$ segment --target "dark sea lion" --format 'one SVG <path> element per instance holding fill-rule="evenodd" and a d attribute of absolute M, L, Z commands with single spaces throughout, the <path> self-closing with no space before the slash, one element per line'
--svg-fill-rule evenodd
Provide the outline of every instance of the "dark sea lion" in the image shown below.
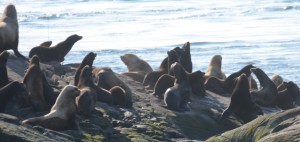
<path fill-rule="evenodd" d="M 205 91 L 205 87 L 203 82 L 204 78 L 204 73 L 198 70 L 199 71 L 197 71 L 190 73 L 187 72 L 188 81 L 192 89 L 193 94 L 197 95 L 198 96 L 204 96 L 206 92 Z M 160 98 L 163 98 L 163 96 L 166 90 L 174 85 L 175 79 L 176 78 L 168 74 L 165 74 L 161 76 L 156 83 L 154 89 L 154 93 L 153 91 L 152 95 L 157 96 Z"/>
<path fill-rule="evenodd" d="M 146 86 L 151 89 L 154 87 L 157 81 L 163 74 L 167 74 L 171 73 L 171 74 L 173 73 L 169 71 L 170 69 L 170 65 L 174 63 L 175 62 L 179 62 L 179 59 L 182 53 L 181 54 L 182 50 L 178 47 L 175 48 L 167 52 L 168 56 L 163 60 L 159 67 L 156 71 L 149 72 L 149 73 L 145 75 L 145 77 L 143 81 L 143 85 Z"/>
<path fill-rule="evenodd" d="M 76 101 L 77 112 L 80 114 L 88 116 L 91 115 L 95 108 L 96 101 L 97 99 L 95 94 L 93 94 L 93 92 L 88 87 L 84 87 L 86 88 L 80 89 L 80 95 L 76 97 L 75 103 Z"/>
<path fill-rule="evenodd" d="M 63 89 L 57 98 L 57 99 L 55 103 L 52 107 L 50 112 L 44 116 L 31 118 L 22 121 L 22 124 L 27 124 L 33 126 L 40 126 L 53 130 L 60 131 L 65 130 L 67 125 L 68 125 L 70 120 L 74 117 L 76 110 L 75 98 L 80 94 L 80 92 L 76 86 L 70 85 L 66 85 Z"/>
<path fill-rule="evenodd" d="M 164 101 L 168 109 L 176 111 L 180 111 L 185 110 L 188 102 L 192 93 L 192 91 L 191 87 L 188 82 L 188 78 L 184 69 L 180 64 L 176 62 L 177 63 L 172 64 L 170 69 L 174 72 L 175 81 L 174 86 L 167 89 L 164 95 Z"/>
<path fill-rule="evenodd" d="M 46 41 L 42 43 L 38 46 L 49 47 L 50 47 L 52 43 L 52 41 Z"/>
<path fill-rule="evenodd" d="M 0 88 L 1 88 L 9 83 L 7 71 L 6 65 L 9 55 L 10 54 L 6 51 L 3 51 L 0 55 Z"/>
<path fill-rule="evenodd" d="M 249 75 L 248 80 L 249 80 L 250 90 L 257 90 L 258 88 L 256 80 L 254 79 L 252 75 Z"/>
<path fill-rule="evenodd" d="M 130 104 L 126 101 L 123 100 L 127 100 L 128 97 L 125 95 L 127 95 L 126 91 L 121 87 L 119 86 L 115 86 L 113 87 L 108 91 L 112 94 L 115 106 L 116 105 L 118 105 L 122 107 L 132 107 L 132 103 Z"/>
<path fill-rule="evenodd" d="M 251 96 L 256 103 L 263 106 L 272 107 L 276 106 L 276 99 L 278 92 L 277 93 L 277 88 L 273 81 L 268 77 L 264 71 L 259 68 L 254 68 L 250 69 L 256 76 L 259 81 L 260 85 L 260 86 L 259 90 L 255 90 L 251 91 Z"/>
<path fill-rule="evenodd" d="M 132 107 L 132 92 L 130 88 L 121 80 L 118 78 L 112 70 L 107 68 L 102 70 L 98 73 L 98 77 L 97 86 L 103 88 L 107 90 L 111 90 L 109 92 L 113 95 L 114 103 L 121 106 L 122 107 Z M 122 90 L 118 88 L 119 87 L 123 89 Z M 117 87 L 116 88 L 115 86 L 119 86 Z M 111 91 L 113 91 L 115 92 L 111 92 Z M 116 89 L 111 89 L 114 88 Z M 121 93 L 123 92 L 124 94 Z M 115 94 L 112 93 L 117 93 Z M 125 95 L 125 100 L 124 98 Z M 116 98 L 117 97 L 119 98 Z"/>
<path fill-rule="evenodd" d="M 86 66 L 87 65 L 89 65 L 91 68 L 93 64 L 93 62 L 95 59 L 97 55 L 98 54 L 96 54 L 92 52 L 91 52 L 87 54 L 84 58 L 79 66 L 76 71 L 74 80 L 74 84 L 76 87 L 79 81 L 79 78 L 82 68 Z"/>
<path fill-rule="evenodd" d="M 70 36 L 65 40 L 52 47 L 39 46 L 35 47 L 30 50 L 29 55 L 30 58 L 35 55 L 37 55 L 40 59 L 41 62 L 48 62 L 52 61 L 63 62 L 64 60 L 64 58 L 78 40 L 82 39 L 82 36 L 80 36 L 76 34 Z"/>
<path fill-rule="evenodd" d="M 222 56 L 220 55 L 214 55 L 211 59 L 209 65 L 208 63 L 208 67 L 206 71 L 205 70 L 205 75 L 207 78 L 211 77 L 215 77 L 219 79 L 225 80 L 226 78 L 225 74 L 223 73 L 221 67 L 222 69 Z"/>
<path fill-rule="evenodd" d="M 139 82 L 143 82 L 143 80 L 146 74 L 153 71 L 151 67 L 147 62 L 136 55 L 134 54 L 125 54 L 121 56 L 120 57 L 120 58 L 125 65 L 127 66 L 128 70 L 129 71 L 121 74 L 131 77 L 134 81 L 135 80 Z"/>
<path fill-rule="evenodd" d="M 286 89 L 283 90 L 278 92 L 277 99 L 277 106 L 282 109 L 284 110 L 289 109 L 296 107 L 300 105 L 300 93 L 299 88 L 294 82 L 290 81 L 288 82 L 283 82 L 283 86 L 284 85 Z"/>
<path fill-rule="evenodd" d="M 191 57 L 190 48 L 190 44 L 191 43 L 187 42 L 183 45 L 183 48 L 182 46 L 183 51 L 181 55 L 180 60 L 181 64 L 187 72 L 191 73 L 193 69 L 193 67 Z"/>
<path fill-rule="evenodd" d="M 80 90 L 86 88 L 90 90 L 93 94 L 96 99 L 97 97 L 97 100 L 110 104 L 114 103 L 113 102 L 113 98 L 110 92 L 102 88 L 95 85 L 93 81 L 92 74 L 92 68 L 87 65 L 83 68 L 82 68 L 81 72 L 77 86 Z"/>
<path fill-rule="evenodd" d="M 236 84 L 231 96 L 231 101 L 229 107 L 224 110 L 221 117 L 224 118 L 226 118 L 227 117 L 233 113 L 234 114 L 245 123 L 251 121 L 260 115 L 263 115 L 263 113 L 260 107 L 253 102 L 249 91 L 249 83 L 248 78 L 246 74 L 241 74 L 240 76 L 236 78 Z"/>
<path fill-rule="evenodd" d="M 40 111 L 43 111 L 48 109 L 48 106 L 44 97 L 43 82 L 43 75 L 44 75 L 40 68 L 38 55 L 37 57 L 36 55 L 30 59 L 30 63 L 28 68 L 25 72 L 24 79 L 23 77 L 23 82 L 27 91 L 31 102 L 34 108 Z"/>
<path fill-rule="evenodd" d="M 15 6 L 12 4 L 8 4 L 10 5 L 7 5 L 0 20 L 0 53 L 6 50 L 12 49 L 14 51 L 15 55 L 24 59 L 27 59 L 23 55 L 19 53 L 18 49 L 19 37 L 19 28 L 17 16 L 17 12 Z"/>
<path fill-rule="evenodd" d="M 219 94 L 223 94 L 226 93 L 231 94 L 235 86 L 235 78 L 241 76 L 239 75 L 244 74 L 248 77 L 250 77 L 251 72 L 250 69 L 256 67 L 251 64 L 248 65 L 244 66 L 243 68 L 238 71 L 233 73 L 226 78 L 225 80 L 219 79 L 215 77 L 210 77 L 206 80 L 205 85 L 206 89 Z M 254 81 L 256 81 L 251 79 L 250 81 Z M 256 82 L 252 82 L 254 83 Z M 252 84 L 254 85 L 256 84 Z"/>
<path fill-rule="evenodd" d="M 23 89 L 21 84 L 19 82 L 15 81 L 14 81 L 12 82 L 11 82 L 3 87 L 0 88 L 0 113 L 3 113 L 5 109 L 6 105 L 9 101 L 9 99 L 15 95 L 18 95 L 18 92 Z"/>

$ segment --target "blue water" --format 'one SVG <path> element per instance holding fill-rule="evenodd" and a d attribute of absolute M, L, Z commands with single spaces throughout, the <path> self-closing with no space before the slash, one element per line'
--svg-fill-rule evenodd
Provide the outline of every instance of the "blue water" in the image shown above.
<path fill-rule="evenodd" d="M 187 41 L 191 42 L 191 51 L 194 70 L 205 71 L 211 57 L 215 54 L 220 54 L 223 58 L 223 70 L 227 76 L 250 63 L 261 68 L 269 75 L 280 74 L 284 79 L 293 81 L 300 85 L 300 65 L 299 61 L 300 45 L 300 0 L 266 0 L 262 1 L 250 0 L 212 0 L 208 1 L 188 0 L 183 1 L 169 0 L 163 1 L 149 0 L 131 0 L 123 1 L 117 0 L 113 1 L 107 0 L 45 0 L 41 1 L 31 0 L 1 0 L 0 5 L 2 9 L 11 1 L 17 7 L 20 30 L 19 50 L 27 56 L 31 48 L 38 45 L 43 41 L 50 40 L 55 44 L 63 40 L 70 35 L 75 33 L 83 36 L 82 40 L 78 41 L 67 56 L 64 63 L 81 62 L 82 58 L 91 50 L 98 54 L 94 63 L 97 66 L 111 66 L 115 72 L 125 72 L 127 69 L 118 56 L 127 53 L 134 53 L 147 61 L 155 70 L 167 55 L 166 51 L 181 45 Z"/>

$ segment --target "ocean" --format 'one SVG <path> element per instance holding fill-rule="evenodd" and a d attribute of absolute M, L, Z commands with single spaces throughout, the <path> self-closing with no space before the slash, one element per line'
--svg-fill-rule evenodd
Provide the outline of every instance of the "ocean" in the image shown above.
<path fill-rule="evenodd" d="M 128 71 L 119 56 L 126 53 L 134 53 L 149 63 L 153 69 L 157 69 L 161 62 L 167 55 L 167 51 L 177 46 L 181 46 L 188 40 L 191 44 L 191 51 L 193 66 L 193 70 L 205 71 L 212 55 L 221 54 L 223 58 L 222 69 L 227 76 L 248 64 L 252 64 L 262 69 L 270 76 L 277 74 L 281 75 L 285 81 L 293 81 L 300 85 L 300 17 L 300 0 L 228 0 L 212 0 L 208 1 L 200 0 L 166 0 L 162 1 L 154 0 L 47 0 L 41 1 L 31 0 L 0 0 L 1 14 L 8 3 L 12 3 L 17 7 L 19 26 L 19 49 L 23 55 L 28 56 L 30 49 L 45 41 L 51 40 L 53 45 L 64 40 L 72 34 L 82 35 L 83 39 L 77 42 L 66 57 L 63 64 L 80 62 L 88 52 L 94 51 L 97 55 L 94 66 L 108 66 L 119 73 Z"/>

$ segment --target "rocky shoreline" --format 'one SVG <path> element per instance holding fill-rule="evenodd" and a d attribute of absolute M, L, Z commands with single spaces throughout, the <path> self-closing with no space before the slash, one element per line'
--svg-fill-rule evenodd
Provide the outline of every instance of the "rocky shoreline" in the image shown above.
<path fill-rule="evenodd" d="M 31 117 L 44 115 L 48 112 L 35 112 L 30 106 L 17 108 L 8 107 L 5 112 L 8 114 L 0 114 L 0 141 L 187 141 L 191 140 L 196 141 L 233 141 L 238 140 L 249 141 L 270 140 L 268 141 L 283 140 L 287 141 L 292 140 L 296 140 L 300 138 L 300 132 L 296 130 L 300 117 L 300 113 L 299 108 L 283 111 L 279 109 L 262 107 L 265 114 L 250 122 L 244 125 L 236 117 L 231 116 L 227 119 L 221 119 L 222 111 L 230 104 L 230 99 L 206 90 L 206 96 L 192 96 L 188 106 L 191 111 L 181 112 L 177 112 L 166 109 L 162 107 L 164 104 L 163 100 L 151 95 L 152 90 L 148 90 L 141 84 L 124 75 L 115 74 L 129 86 L 133 93 L 133 108 L 122 108 L 97 101 L 95 111 L 90 117 L 76 115 L 75 121 L 76 126 L 65 131 L 55 131 L 36 126 L 21 125 L 20 121 Z M 41 69 L 45 74 L 49 84 L 59 91 L 66 85 L 73 82 L 77 64 L 62 65 L 54 62 L 47 64 L 41 63 Z M 25 69 L 28 67 L 28 62 L 11 55 L 10 56 L 7 63 L 8 75 L 10 80 L 22 81 Z M 10 103 L 20 103 L 19 99 L 14 97 Z"/>

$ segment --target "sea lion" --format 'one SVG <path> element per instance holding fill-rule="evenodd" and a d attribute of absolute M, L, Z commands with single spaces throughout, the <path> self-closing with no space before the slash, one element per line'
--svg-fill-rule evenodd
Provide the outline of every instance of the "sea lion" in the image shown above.
<path fill-rule="evenodd" d="M 113 98 L 110 92 L 102 88 L 95 85 L 93 81 L 92 75 L 92 71 L 91 67 L 88 66 L 90 65 L 87 65 L 83 68 L 82 68 L 77 86 L 80 90 L 85 88 L 90 90 L 95 98 L 97 98 L 97 100 L 110 104 L 114 103 L 113 102 Z"/>
<path fill-rule="evenodd" d="M 43 82 L 43 75 L 44 75 L 40 68 L 39 61 L 39 57 L 35 55 L 30 59 L 30 63 L 28 68 L 25 72 L 24 79 L 23 77 L 23 82 L 27 91 L 31 102 L 34 108 L 40 111 L 47 110 L 48 108 L 48 106 L 46 102 L 44 97 Z"/>
<path fill-rule="evenodd" d="M 92 91 L 90 90 L 92 89 L 90 89 L 86 87 L 87 88 L 80 89 L 80 95 L 76 97 L 76 100 L 75 101 L 78 113 L 84 115 L 89 116 L 94 111 L 96 102 L 97 99 L 95 93 L 94 95 Z"/>
<path fill-rule="evenodd" d="M 3 51 L 0 55 L 0 88 L 1 88 L 9 83 L 7 71 L 6 65 L 9 55 L 10 54 L 6 51 Z"/>
<path fill-rule="evenodd" d="M 192 89 L 192 93 L 198 96 L 204 96 L 206 92 L 205 91 L 205 87 L 203 81 L 204 73 L 198 70 L 199 71 L 196 71 L 191 73 L 185 72 L 187 73 L 188 81 Z M 174 85 L 175 77 L 172 76 L 168 74 L 165 74 L 161 76 L 156 83 L 154 89 L 154 93 L 153 91 L 152 95 L 157 96 L 160 98 L 163 98 L 163 96 L 166 90 Z"/>
<path fill-rule="evenodd" d="M 80 65 L 77 69 L 75 75 L 74 81 L 74 85 L 77 86 L 79 79 L 79 78 L 82 68 L 86 66 L 87 65 L 89 65 L 91 68 L 93 64 L 93 60 L 94 61 L 96 56 L 98 55 L 92 52 L 91 52 L 87 54 L 82 61 Z"/>
<path fill-rule="evenodd" d="M 224 80 L 217 78 L 213 76 L 208 78 L 205 83 L 205 85 L 206 89 L 219 94 L 223 94 L 228 93 L 226 94 L 231 94 L 235 86 L 235 78 L 241 76 L 239 75 L 244 74 L 248 77 L 249 77 L 251 73 L 250 69 L 256 67 L 251 64 L 244 66 L 243 68 L 238 71 L 233 73 L 230 75 Z M 251 78 L 250 81 L 253 81 Z M 254 83 L 253 85 L 255 85 Z"/>
<path fill-rule="evenodd" d="M 277 106 L 282 109 L 284 110 L 289 109 L 296 107 L 300 105 L 300 93 L 299 88 L 294 82 L 290 81 L 288 82 L 283 82 L 283 86 L 284 85 L 286 89 L 283 90 L 278 92 L 277 99 Z"/>
<path fill-rule="evenodd" d="M 121 80 L 119 79 L 111 69 L 107 68 L 100 71 L 97 76 L 98 76 L 97 86 L 105 89 L 110 91 L 113 96 L 114 102 L 114 104 L 119 105 L 122 107 L 132 107 L 132 92 L 130 88 Z M 123 89 L 118 89 L 121 88 Z M 116 87 L 117 86 L 119 87 Z M 113 88 L 115 89 L 112 89 Z M 117 94 L 114 94 L 115 93 Z"/>
<path fill-rule="evenodd" d="M 222 56 L 220 55 L 214 55 L 211 59 L 207 69 L 205 72 L 205 76 L 208 78 L 209 77 L 215 77 L 219 79 L 225 80 L 226 78 L 225 74 L 223 73 L 221 68 L 222 66 Z"/>
<path fill-rule="evenodd" d="M 180 60 L 181 64 L 185 70 L 189 73 L 191 73 L 193 69 L 193 67 L 191 57 L 190 48 L 190 44 L 191 43 L 187 42 L 183 45 L 183 48 L 182 46 L 183 51 L 180 57 Z"/>
<path fill-rule="evenodd" d="M 173 73 L 169 71 L 170 69 L 170 65 L 174 63 L 175 62 L 179 62 L 179 59 L 181 55 L 182 50 L 178 47 L 175 48 L 169 51 L 167 51 L 168 56 L 164 59 L 157 70 L 155 71 L 150 72 L 146 74 L 143 81 L 143 85 L 147 87 L 145 88 L 150 88 L 150 89 L 154 87 L 157 81 L 163 74 L 167 74 L 171 73 L 171 74 Z"/>
<path fill-rule="evenodd" d="M 271 79 L 274 83 L 276 86 L 277 87 L 281 84 L 283 83 L 283 79 L 280 75 L 274 74 L 271 78 Z"/>
<path fill-rule="evenodd" d="M 254 79 L 252 75 L 249 75 L 248 80 L 249 80 L 250 90 L 257 90 L 258 88 L 256 80 Z"/>
<path fill-rule="evenodd" d="M 128 99 L 126 91 L 121 87 L 119 86 L 115 86 L 113 87 L 108 91 L 112 94 L 114 102 L 114 105 L 118 105 L 122 107 L 132 107 L 132 102 L 130 105 L 127 101 L 123 101 Z"/>
<path fill-rule="evenodd" d="M 120 58 L 125 65 L 127 66 L 128 70 L 128 72 L 122 73 L 122 74 L 130 77 L 139 82 L 142 82 L 144 78 L 144 77 L 148 72 L 152 72 L 153 70 L 149 64 L 147 62 L 136 55 L 134 54 L 125 54 L 121 56 L 120 57 Z"/>
<path fill-rule="evenodd" d="M 277 88 L 273 81 L 268 77 L 264 71 L 259 68 L 253 68 L 251 69 L 250 69 L 256 76 L 259 81 L 260 85 L 260 89 L 258 90 L 254 90 L 250 92 L 252 97 L 254 101 L 260 105 L 271 107 L 274 107 L 276 104 L 276 99 L 278 92 L 277 93 Z"/>
<path fill-rule="evenodd" d="M 6 105 L 9 101 L 9 99 L 15 95 L 16 95 L 20 92 L 19 91 L 23 90 L 22 86 L 19 82 L 15 81 L 11 82 L 3 87 L 0 88 L 0 113 L 3 113 L 5 109 Z"/>
<path fill-rule="evenodd" d="M 53 130 L 60 131 L 65 130 L 68 125 L 69 121 L 74 117 L 76 110 L 75 98 L 80 94 L 80 92 L 76 86 L 70 85 L 66 85 L 63 89 L 57 98 L 55 103 L 52 107 L 50 112 L 47 114 L 43 116 L 39 117 L 30 118 L 22 121 L 22 124 L 27 124 L 33 126 L 40 126 Z"/>
<path fill-rule="evenodd" d="M 37 55 L 40 59 L 41 62 L 48 62 L 52 61 L 63 62 L 66 55 L 71 49 L 76 42 L 81 39 L 83 37 L 76 34 L 70 36 L 65 40 L 52 47 L 39 46 L 35 47 L 30 50 L 29 55 L 30 58 L 35 55 Z"/>
<path fill-rule="evenodd" d="M 260 107 L 252 101 L 249 90 L 249 83 L 248 78 L 246 74 L 241 74 L 240 76 L 236 78 L 236 84 L 231 96 L 231 100 L 230 104 L 223 112 L 221 117 L 224 118 L 228 117 L 229 115 L 233 113 L 234 114 L 245 123 L 246 123 L 254 119 L 259 115 L 263 115 L 263 113 Z"/>
<path fill-rule="evenodd" d="M 175 81 L 174 86 L 167 89 L 164 95 L 164 101 L 167 108 L 171 110 L 177 111 L 181 111 L 185 110 L 188 102 L 192 93 L 192 91 L 191 87 L 188 82 L 188 78 L 185 71 L 181 65 L 179 63 L 175 62 L 176 63 L 172 64 L 170 69 L 174 72 Z"/>
<path fill-rule="evenodd" d="M 27 59 L 18 51 L 19 35 L 19 28 L 17 16 L 17 12 L 15 6 L 12 4 L 8 4 L 10 5 L 7 5 L 0 20 L 0 53 L 6 50 L 12 49 L 17 57 L 22 57 L 20 58 Z"/>
<path fill-rule="evenodd" d="M 48 47 L 50 47 L 52 43 L 52 41 L 44 41 L 46 42 L 42 42 L 39 46 Z"/>

